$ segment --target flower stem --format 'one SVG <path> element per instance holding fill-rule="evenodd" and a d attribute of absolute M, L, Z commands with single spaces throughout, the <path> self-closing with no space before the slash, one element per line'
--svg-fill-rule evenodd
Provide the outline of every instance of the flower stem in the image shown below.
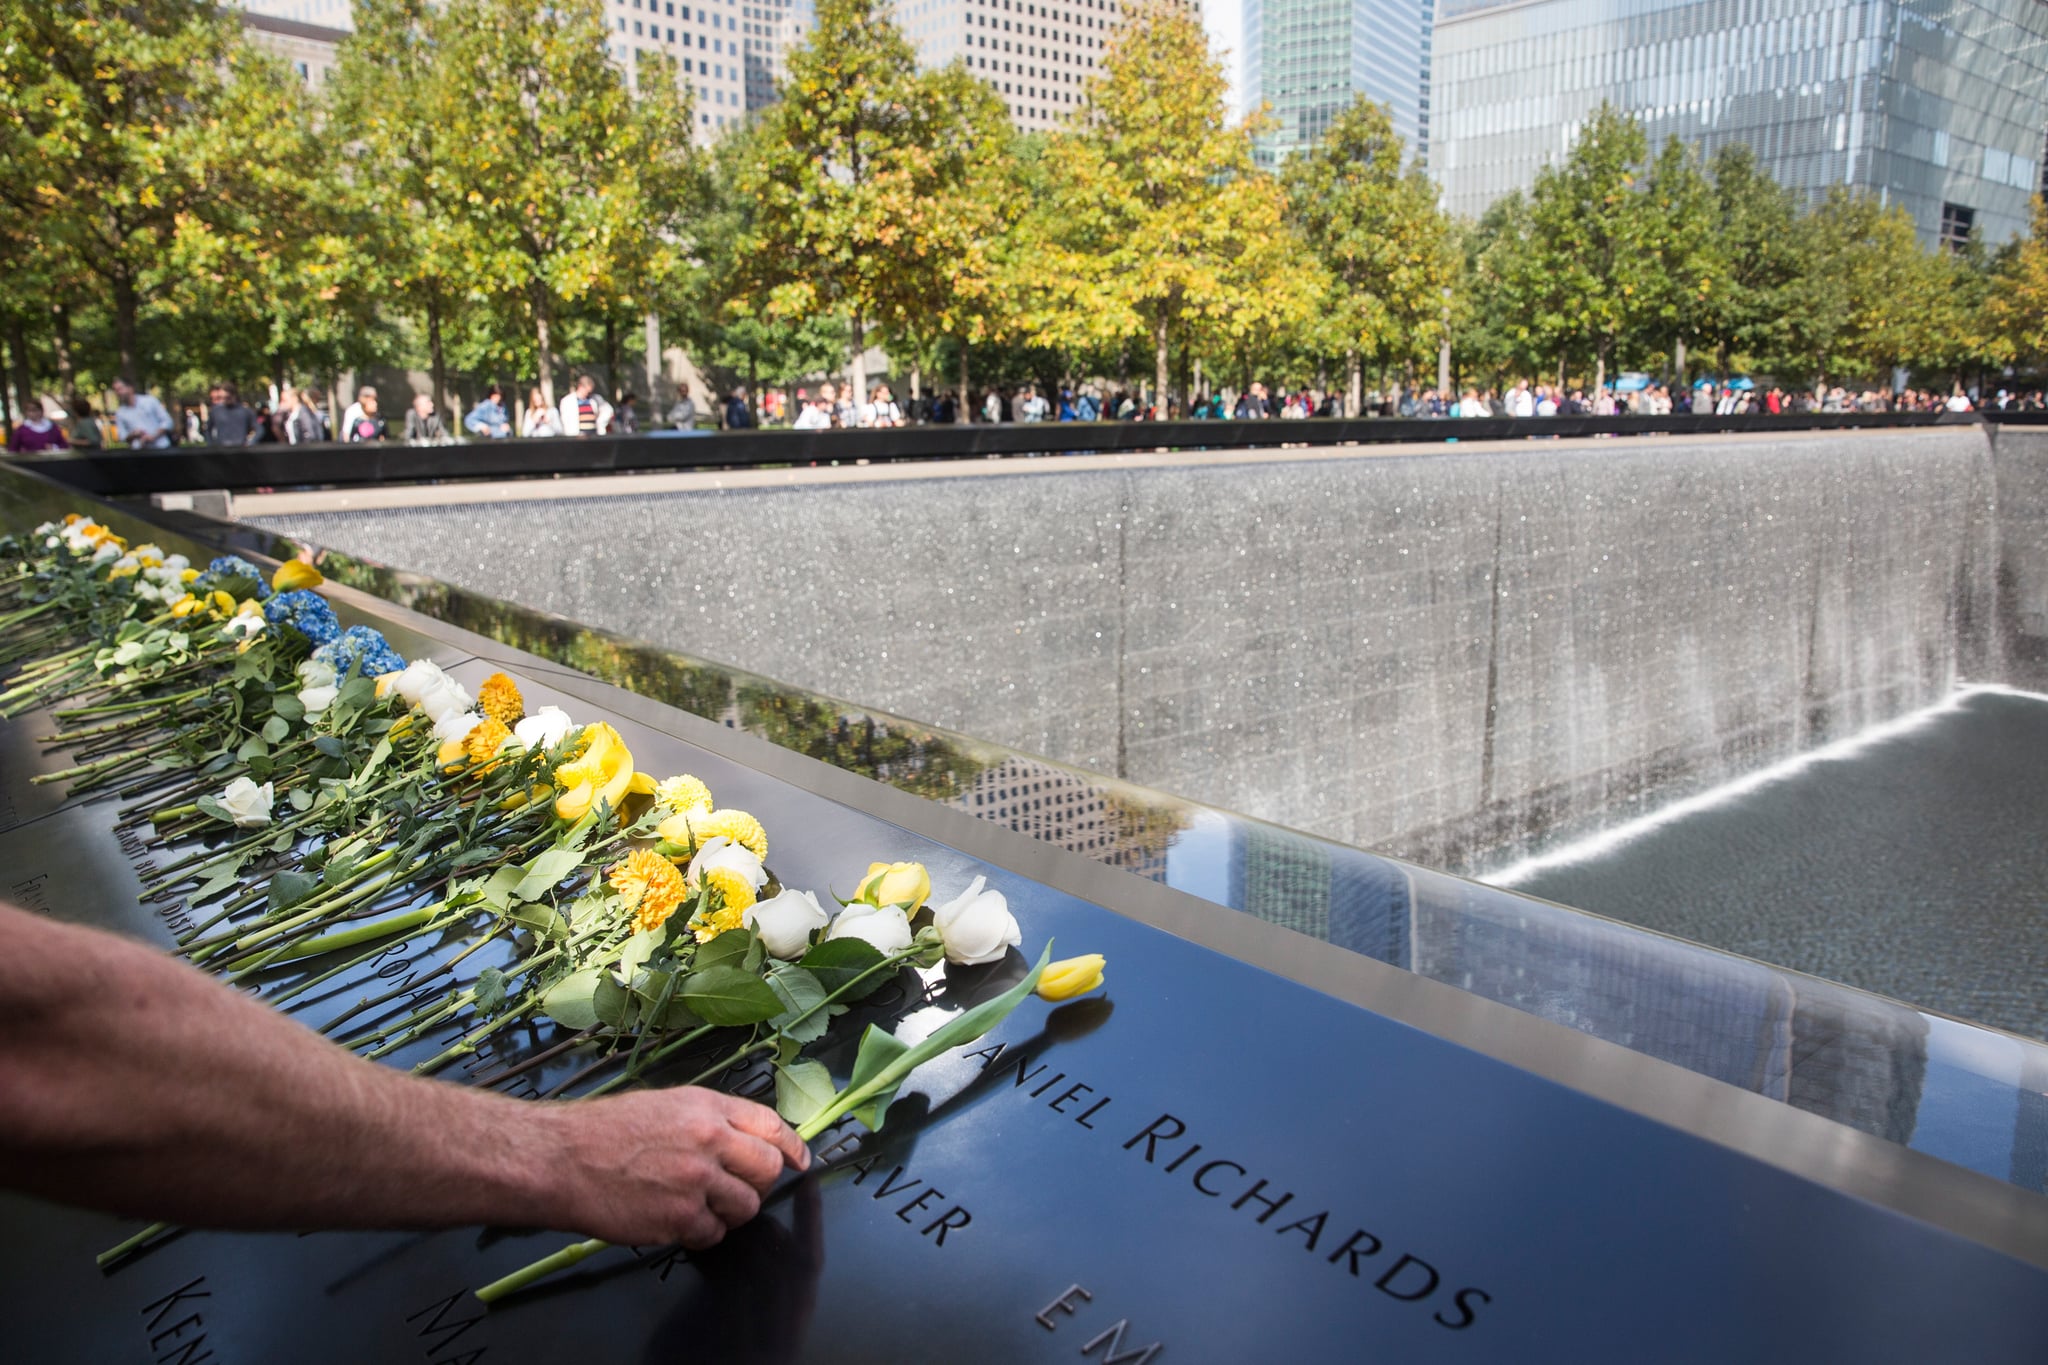
<path fill-rule="evenodd" d="M 475 1291 L 476 1298 L 488 1305 L 558 1271 L 569 1268 L 612 1245 L 600 1238 L 572 1244 L 559 1250 Z"/>

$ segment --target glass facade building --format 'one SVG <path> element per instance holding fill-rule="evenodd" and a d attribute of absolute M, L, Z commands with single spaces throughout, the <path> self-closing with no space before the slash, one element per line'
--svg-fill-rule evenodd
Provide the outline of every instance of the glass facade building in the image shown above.
<path fill-rule="evenodd" d="M 1436 0 L 1244 0 L 1243 22 L 1245 107 L 1255 110 L 1263 101 L 1278 126 L 1261 141 L 1260 158 L 1269 163 L 1312 145 L 1356 95 L 1363 94 L 1389 107 L 1394 127 L 1415 155 L 1425 155 L 1430 142 L 1431 37 Z"/>
<path fill-rule="evenodd" d="M 1926 242 L 1965 236 L 1973 227 L 1993 246 L 2027 229 L 2048 130 L 2048 5 L 2031 0 L 1540 0 L 1483 8 L 1446 0 L 1456 10 L 1437 22 L 1430 163 L 1450 210 L 1474 216 L 1509 190 L 1529 187 L 1540 165 L 1562 156 L 1587 118 L 1606 100 L 1642 118 L 1654 149 L 1673 135 L 1711 156 L 1722 144 L 1747 143 L 1778 181 L 1816 199 L 1834 184 L 1860 189 L 1909 211 Z"/>

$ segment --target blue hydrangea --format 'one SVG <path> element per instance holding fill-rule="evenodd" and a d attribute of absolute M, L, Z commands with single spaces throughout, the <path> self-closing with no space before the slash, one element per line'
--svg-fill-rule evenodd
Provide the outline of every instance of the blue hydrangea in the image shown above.
<path fill-rule="evenodd" d="M 376 629 L 359 625 L 350 627 L 337 638 L 322 644 L 313 655 L 314 659 L 332 665 L 340 677 L 347 677 L 354 668 L 361 676 L 372 677 L 403 669 L 407 664 Z"/>
<path fill-rule="evenodd" d="M 305 588 L 274 595 L 264 606 L 265 617 L 273 625 L 289 623 L 303 635 L 317 648 L 331 643 L 341 637 L 342 629 L 328 602 L 317 593 Z"/>
<path fill-rule="evenodd" d="M 271 594 L 265 575 L 259 568 L 240 556 L 227 555 L 214 558 L 194 587 L 211 591 L 226 580 L 245 579 L 254 584 L 256 597 L 259 601 L 267 599 Z"/>

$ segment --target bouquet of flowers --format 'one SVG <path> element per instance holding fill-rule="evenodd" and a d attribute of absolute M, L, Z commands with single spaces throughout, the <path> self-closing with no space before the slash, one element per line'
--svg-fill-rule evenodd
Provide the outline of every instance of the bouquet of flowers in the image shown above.
<path fill-rule="evenodd" d="M 623 735 L 604 720 L 579 724 L 556 706 L 530 712 L 516 679 L 495 672 L 472 694 L 430 660 L 405 661 L 375 629 L 340 625 L 313 565 L 288 561 L 269 577 L 239 556 L 215 558 L 203 569 L 78 515 L 0 541 L 0 716 L 48 715 L 46 740 L 78 761 L 38 780 L 120 792 L 117 819 L 143 850 L 144 899 L 182 905 L 187 923 L 175 951 L 227 980 L 258 985 L 279 1009 L 303 1009 L 416 939 L 447 946 L 448 957 L 321 1019 L 320 1030 L 357 1053 L 380 1059 L 433 1036 L 447 1041 L 413 1069 L 435 1073 L 517 1026 L 550 1026 L 560 1037 L 538 1052 L 468 1078 L 494 1087 L 570 1052 L 582 1062 L 541 1099 L 601 1094 L 711 1054 L 684 1084 L 706 1083 L 752 1062 L 774 1067 L 777 1108 L 808 1140 L 848 1116 L 877 1129 L 904 1080 L 924 1061 L 985 1034 L 1032 993 L 1063 1000 L 1101 984 L 1099 956 L 1052 964 L 1048 943 L 1019 983 L 915 1040 L 870 1025 L 843 1086 L 811 1052 L 839 1018 L 902 970 L 995 963 L 1023 943 L 1004 896 L 980 879 L 936 907 L 927 871 L 915 862 L 876 863 L 829 912 L 814 892 L 783 886 L 769 867 L 769 834 L 751 813 L 717 805 L 707 785 L 687 773 L 659 779 L 640 770 Z M 478 1291 L 490 1301 L 604 1248 L 584 1241 Z M 110 1264 L 169 1230 L 158 1225 L 104 1254 Z"/>

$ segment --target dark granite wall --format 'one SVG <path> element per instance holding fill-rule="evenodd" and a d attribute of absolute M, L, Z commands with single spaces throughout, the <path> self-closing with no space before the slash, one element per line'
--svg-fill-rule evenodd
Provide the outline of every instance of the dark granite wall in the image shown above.
<path fill-rule="evenodd" d="M 2004 621 L 2039 632 L 2047 607 L 2048 434 L 2023 458 L 2009 435 L 1995 471 L 1989 440 L 1976 427 L 1741 438 L 1662 437 L 1363 452 L 1356 457 L 1121 469 L 1009 465 L 989 476 L 872 482 L 265 517 L 268 526 L 835 695 L 1333 837 L 1457 870 L 1497 862 L 1537 834 L 1629 813 L 1636 801 L 1708 785 L 1930 702 L 1961 680 L 2005 677 Z M 2034 509 L 2000 532 L 1999 500 Z"/>

